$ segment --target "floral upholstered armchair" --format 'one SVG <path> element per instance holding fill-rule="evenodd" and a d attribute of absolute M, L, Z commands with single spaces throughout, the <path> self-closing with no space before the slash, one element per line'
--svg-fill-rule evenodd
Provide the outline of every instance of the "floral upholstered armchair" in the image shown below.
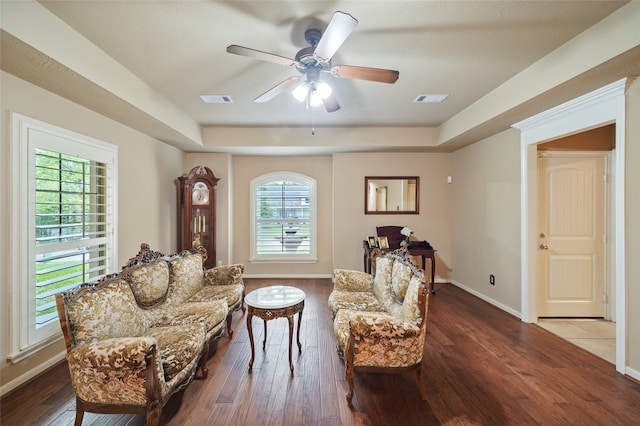
<path fill-rule="evenodd" d="M 384 253 L 376 259 L 375 277 L 359 271 L 339 270 L 334 271 L 334 288 L 329 298 L 329 305 L 334 314 L 334 329 L 339 354 L 345 361 L 345 373 L 349 388 L 346 400 L 351 404 L 353 396 L 353 380 L 356 372 L 382 373 L 400 373 L 415 370 L 421 398 L 426 401 L 426 392 L 424 386 L 421 367 L 425 342 L 429 295 L 423 272 L 412 264 L 404 247 L 393 253 Z"/>

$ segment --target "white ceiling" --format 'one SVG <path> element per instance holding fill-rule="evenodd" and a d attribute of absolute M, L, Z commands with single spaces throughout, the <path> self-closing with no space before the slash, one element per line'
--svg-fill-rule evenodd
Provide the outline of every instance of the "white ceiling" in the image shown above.
<path fill-rule="evenodd" d="M 147 84 L 201 126 L 266 127 L 369 127 L 373 126 L 404 127 L 438 127 L 514 76 L 627 3 L 618 1 L 293 1 L 41 1 L 43 6 Z M 328 77 L 342 108 L 338 112 L 328 113 L 321 107 L 309 112 L 287 92 L 266 103 L 254 103 L 253 99 L 284 79 L 298 74 L 296 69 L 227 53 L 226 46 L 236 44 L 292 58 L 306 44 L 303 37 L 305 28 L 326 25 L 335 10 L 347 12 L 360 22 L 333 58 L 332 63 L 399 70 L 400 77 L 394 85 Z M 441 104 L 419 104 L 412 102 L 419 94 L 449 94 Z M 234 100 L 229 104 L 204 104 L 199 96 L 207 94 L 228 95 Z"/>

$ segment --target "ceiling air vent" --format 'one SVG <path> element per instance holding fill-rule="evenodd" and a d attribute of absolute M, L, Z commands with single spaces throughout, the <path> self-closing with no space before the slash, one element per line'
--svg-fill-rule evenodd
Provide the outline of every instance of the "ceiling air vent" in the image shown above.
<path fill-rule="evenodd" d="M 423 94 L 425 95 L 420 95 L 415 98 L 413 102 L 416 103 L 439 103 L 441 102 L 448 97 L 448 94 Z"/>
<path fill-rule="evenodd" d="M 233 103 L 233 101 L 231 97 L 227 95 L 200 95 L 201 99 L 206 103 L 210 104 L 217 103 Z"/>

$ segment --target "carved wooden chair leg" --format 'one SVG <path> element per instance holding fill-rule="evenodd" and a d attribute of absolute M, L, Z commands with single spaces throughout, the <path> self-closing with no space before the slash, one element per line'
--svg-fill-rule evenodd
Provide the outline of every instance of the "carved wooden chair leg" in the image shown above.
<path fill-rule="evenodd" d="M 76 399 L 76 414 L 74 426 L 81 426 L 83 420 L 84 412 L 83 406 L 81 401 L 77 396 Z"/>
<path fill-rule="evenodd" d="M 147 401 L 146 408 L 146 426 L 156 426 L 158 423 L 162 412 L 161 395 L 160 383 L 153 367 L 156 365 L 157 347 L 153 344 L 149 349 L 145 356 L 145 362 L 147 366 L 146 371 L 146 397 Z M 202 351 L 208 351 L 207 346 Z"/>
<path fill-rule="evenodd" d="M 424 386 L 424 382 L 422 372 L 422 363 L 420 363 L 417 368 L 416 372 L 418 385 L 420 393 L 422 400 L 426 401 L 427 400 L 427 396 L 426 391 Z"/>
<path fill-rule="evenodd" d="M 346 378 L 349 388 L 349 389 L 346 395 L 346 398 L 349 406 L 352 406 L 352 400 L 354 392 L 354 372 L 355 374 L 353 367 L 348 363 L 347 362 L 346 371 Z"/>
<path fill-rule="evenodd" d="M 202 373 L 202 377 L 203 379 L 207 379 L 209 370 L 207 366 L 206 366 L 208 359 L 209 347 L 207 346 L 206 345 L 202 352 L 200 359 L 198 363 L 198 367 Z"/>
<path fill-rule="evenodd" d="M 232 319 L 232 312 L 230 311 L 226 319 L 226 326 L 229 339 L 232 339 L 233 335 L 233 331 L 231 327 Z"/>
<path fill-rule="evenodd" d="M 337 352 L 340 358 L 344 360 L 344 353 L 339 344 L 336 344 L 336 346 Z"/>
<path fill-rule="evenodd" d="M 350 334 L 346 347 L 346 370 L 345 374 L 348 385 L 349 386 L 349 390 L 346 396 L 347 400 L 349 406 L 352 406 L 352 401 L 354 390 L 354 377 L 355 373 L 354 360 L 354 338 L 353 334 Z"/>
<path fill-rule="evenodd" d="M 147 405 L 146 422 L 146 426 L 154 426 L 158 425 L 161 416 L 162 410 L 162 405 L 157 401 L 150 401 Z"/>

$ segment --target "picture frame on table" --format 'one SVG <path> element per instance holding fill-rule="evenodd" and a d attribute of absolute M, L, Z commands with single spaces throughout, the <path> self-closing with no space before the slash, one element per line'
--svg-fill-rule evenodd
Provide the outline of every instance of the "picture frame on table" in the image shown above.
<path fill-rule="evenodd" d="M 369 236 L 368 239 L 368 245 L 370 249 L 376 248 L 377 247 L 376 238 L 373 236 Z"/>
<path fill-rule="evenodd" d="M 389 249 L 389 245 L 388 238 L 387 236 L 379 236 L 378 239 L 378 247 L 383 250 L 387 250 Z"/>

